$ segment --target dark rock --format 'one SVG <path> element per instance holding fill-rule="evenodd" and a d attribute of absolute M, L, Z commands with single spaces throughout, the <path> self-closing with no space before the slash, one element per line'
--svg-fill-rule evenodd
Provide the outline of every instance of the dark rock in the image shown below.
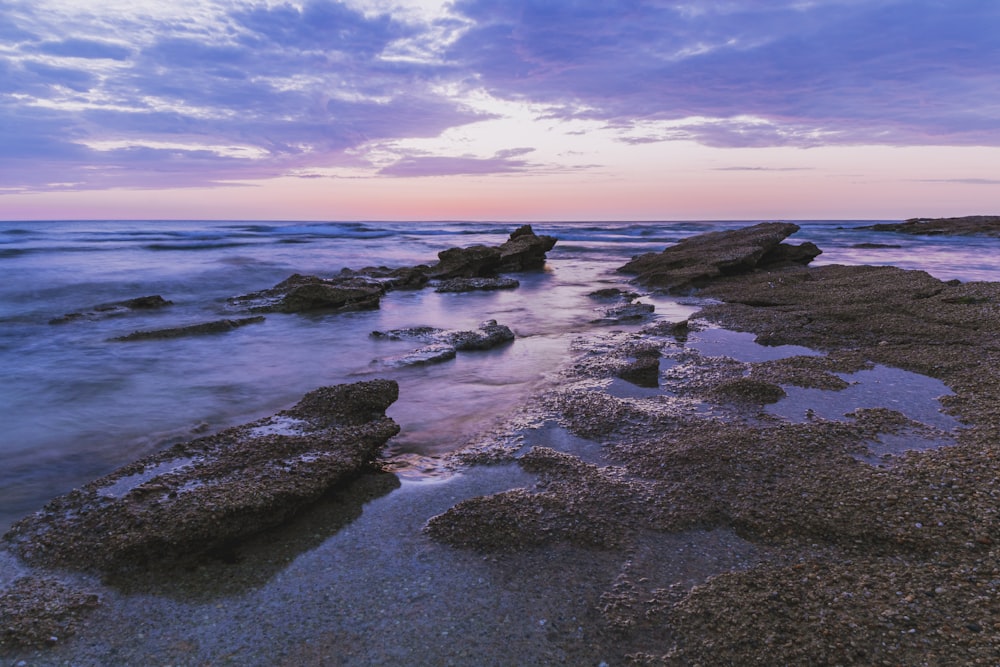
<path fill-rule="evenodd" d="M 663 289 L 669 292 L 687 292 L 722 276 L 745 273 L 761 268 L 793 264 L 806 264 L 821 252 L 813 244 L 807 243 L 797 247 L 780 247 L 782 241 L 800 228 L 796 224 L 771 222 L 736 230 L 706 233 L 685 239 L 659 253 L 649 253 L 639 256 L 620 268 L 620 272 L 636 274 L 638 282 Z"/>
<path fill-rule="evenodd" d="M 639 297 L 638 293 L 631 291 L 627 291 L 616 287 L 614 288 L 605 288 L 597 290 L 587 295 L 592 299 L 607 300 L 617 299 L 631 301 Z"/>
<path fill-rule="evenodd" d="M 778 385 L 768 382 L 751 378 L 739 378 L 721 383 L 715 389 L 713 393 L 715 397 L 725 400 L 740 403 L 765 404 L 775 403 L 786 396 L 786 392 Z"/>
<path fill-rule="evenodd" d="M 558 240 L 554 237 L 546 235 L 536 235 L 530 225 L 524 225 L 513 232 L 505 243 L 501 245 L 499 249 L 501 254 L 500 265 L 500 270 L 507 271 L 519 271 L 543 268 L 546 258 L 546 253 L 552 249 Z"/>
<path fill-rule="evenodd" d="M 893 232 L 914 235 L 946 235 L 967 236 L 971 235 L 994 236 L 1000 236 L 1000 216 L 985 216 L 982 215 L 946 218 L 913 218 L 900 223 L 882 223 L 854 228 L 860 230 L 884 232 Z"/>
<path fill-rule="evenodd" d="M 74 634 L 81 617 L 100 604 L 97 595 L 76 589 L 49 577 L 26 576 L 18 579 L 7 589 L 0 592 L 0 647 L 17 646 L 45 647 L 60 642 Z"/>
<path fill-rule="evenodd" d="M 444 281 L 439 284 L 435 291 L 441 293 L 480 291 L 487 291 L 505 289 L 513 289 L 519 287 L 520 283 L 515 279 L 503 277 L 498 277 L 494 278 L 455 278 Z"/>
<path fill-rule="evenodd" d="M 602 317 L 593 321 L 593 323 L 604 324 L 616 324 L 628 322 L 637 322 L 648 318 L 655 310 L 655 305 L 636 302 L 634 303 L 627 303 L 614 306 L 605 310 Z"/>
<path fill-rule="evenodd" d="M 446 337 L 449 343 L 453 345 L 458 351 L 479 350 L 485 350 L 493 348 L 513 340 L 515 336 L 511 329 L 505 325 L 500 325 L 494 320 L 489 320 L 480 325 L 479 330 L 469 331 L 446 332 Z"/>
<path fill-rule="evenodd" d="M 453 345 L 434 343 L 417 349 L 405 354 L 386 358 L 381 360 L 382 364 L 388 366 L 416 366 L 444 362 L 455 358 L 457 351 Z"/>
<path fill-rule="evenodd" d="M 163 339 L 200 335 L 223 333 L 249 324 L 260 323 L 266 319 L 262 316 L 256 316 L 238 319 L 226 319 L 180 327 L 176 327 L 157 330 L 143 331 L 136 331 L 129 334 L 111 339 L 113 341 L 129 341 Z"/>
<path fill-rule="evenodd" d="M 617 376 L 639 387 L 654 388 L 659 386 L 659 351 L 655 350 L 655 354 L 638 355 L 626 365 L 617 371 Z"/>
<path fill-rule="evenodd" d="M 439 263 L 430 269 L 430 277 L 438 279 L 485 277 L 494 275 L 500 267 L 501 259 L 501 252 L 499 248 L 482 245 L 475 245 L 465 248 L 453 248 L 442 251 L 438 254 Z"/>
<path fill-rule="evenodd" d="M 295 287 L 286 294 L 275 308 L 278 312 L 291 313 L 324 310 L 361 310 L 378 308 L 383 291 L 381 287 L 363 282 L 349 284 L 345 283 L 335 284 L 309 284 Z"/>
<path fill-rule="evenodd" d="M 375 280 L 352 274 L 330 279 L 294 274 L 272 288 L 230 299 L 231 304 L 246 307 L 252 312 L 278 312 L 289 313 L 319 311 L 348 311 L 378 308 L 386 287 Z"/>
<path fill-rule="evenodd" d="M 285 522 L 296 512 L 367 468 L 379 455 L 387 440 L 398 432 L 398 426 L 384 412 L 398 397 L 398 384 L 386 379 L 320 388 L 307 394 L 297 405 L 276 415 L 175 446 L 126 466 L 105 477 L 51 501 L 41 511 L 17 522 L 3 538 L 11 550 L 29 564 L 87 569 L 112 570 L 191 558 Z"/>
<path fill-rule="evenodd" d="M 165 299 L 159 295 L 150 295 L 116 302 L 97 305 L 91 310 L 65 314 L 48 322 L 52 324 L 62 324 L 81 319 L 95 319 L 113 316 L 124 315 L 136 310 L 150 310 L 157 309 L 172 305 L 171 301 Z"/>

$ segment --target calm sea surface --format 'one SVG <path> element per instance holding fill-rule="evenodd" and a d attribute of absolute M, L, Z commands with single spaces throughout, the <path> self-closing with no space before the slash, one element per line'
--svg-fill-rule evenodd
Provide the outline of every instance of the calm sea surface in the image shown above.
<path fill-rule="evenodd" d="M 433 475 L 435 457 L 452 450 L 539 389 L 568 358 L 572 338 L 594 331 L 597 304 L 586 295 L 595 289 L 625 282 L 615 269 L 637 253 L 658 251 L 688 235 L 749 224 L 745 222 L 581 223 L 535 223 L 535 232 L 558 237 L 545 271 L 520 275 L 520 289 L 493 293 L 438 294 L 430 290 L 389 292 L 378 311 L 315 315 L 269 314 L 264 322 L 219 335 L 125 343 L 108 340 L 137 330 L 165 328 L 241 315 L 227 303 L 227 298 L 272 286 L 294 272 L 330 276 L 345 268 L 433 263 L 439 251 L 450 247 L 502 243 L 517 225 L 504 223 L 105 222 L 0 222 L 0 457 L 0 533 L 14 520 L 42 506 L 49 499 L 166 445 L 273 413 L 319 386 L 387 376 L 400 382 L 401 398 L 388 412 L 404 429 L 391 446 L 402 475 Z M 887 264 L 923 270 L 943 279 L 1000 281 L 997 239 L 921 238 L 846 230 L 863 222 L 807 221 L 791 242 L 814 241 L 825 251 L 816 264 Z M 392 368 L 379 360 L 411 350 L 414 344 L 372 339 L 373 330 L 423 325 L 471 329 L 488 318 L 511 326 L 518 338 L 512 345 L 490 352 L 461 354 L 455 361 L 419 368 Z M 49 322 L 67 313 L 91 311 L 100 305 L 155 293 L 174 302 L 170 308 L 112 316 L 103 313 L 56 325 Z M 656 297 L 657 314 L 668 319 L 683 319 L 697 308 L 684 300 Z M 860 249 L 853 245 L 866 242 L 893 244 L 894 248 Z"/>

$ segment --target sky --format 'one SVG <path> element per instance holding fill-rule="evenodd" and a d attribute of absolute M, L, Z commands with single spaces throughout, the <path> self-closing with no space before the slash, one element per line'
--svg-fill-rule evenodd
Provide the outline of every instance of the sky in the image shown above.
<path fill-rule="evenodd" d="M 1000 213 L 1000 1 L 988 0 L 314 0 L 0 0 L 0 219 L 590 220 L 883 219 Z"/>

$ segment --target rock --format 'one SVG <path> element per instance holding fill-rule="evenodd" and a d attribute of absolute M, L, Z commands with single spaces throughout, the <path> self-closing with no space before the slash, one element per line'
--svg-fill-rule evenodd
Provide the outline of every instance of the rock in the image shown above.
<path fill-rule="evenodd" d="M 913 218 L 900 223 L 882 223 L 854 228 L 860 230 L 884 232 L 893 232 L 914 235 L 946 235 L 967 236 L 971 235 L 1000 236 L 1000 216 L 990 216 L 980 215 L 948 218 Z"/>
<path fill-rule="evenodd" d="M 182 337 L 187 336 L 223 333 L 249 324 L 260 323 L 266 319 L 262 316 L 255 316 L 238 319 L 226 319 L 180 327 L 176 327 L 156 330 L 142 331 L 136 331 L 126 335 L 109 339 L 113 341 L 129 341 L 163 339 Z"/>
<path fill-rule="evenodd" d="M 507 241 L 500 246 L 500 271 L 519 271 L 543 268 L 546 258 L 546 253 L 554 247 L 557 241 L 555 237 L 544 235 L 536 235 L 530 225 L 524 225 L 512 233 Z"/>
<path fill-rule="evenodd" d="M 718 399 L 741 403 L 758 404 L 763 405 L 777 402 L 786 396 L 786 392 L 778 385 L 768 382 L 751 378 L 739 378 L 721 383 L 716 387 L 713 393 Z"/>
<path fill-rule="evenodd" d="M 324 310 L 361 310 L 378 308 L 383 291 L 380 287 L 362 282 L 352 283 L 329 284 L 325 283 L 301 285 L 290 290 L 281 300 L 275 309 L 281 312 L 290 313 Z"/>
<path fill-rule="evenodd" d="M 60 317 L 50 320 L 48 324 L 62 324 L 81 319 L 96 319 L 127 314 L 136 310 L 151 310 L 166 307 L 174 303 L 158 295 L 149 295 L 116 302 L 97 305 L 91 310 L 65 314 Z"/>
<path fill-rule="evenodd" d="M 655 310 L 655 305 L 636 302 L 634 303 L 627 303 L 614 306 L 605 310 L 602 317 L 593 321 L 593 323 L 602 324 L 617 324 L 625 322 L 635 322 L 643 320 L 649 317 Z"/>
<path fill-rule="evenodd" d="M 617 371 L 617 376 L 639 387 L 654 388 L 659 386 L 659 350 L 654 354 L 639 355 Z"/>
<path fill-rule="evenodd" d="M 642 254 L 620 268 L 619 272 L 637 274 L 637 282 L 677 293 L 687 292 L 722 276 L 751 272 L 759 268 L 777 267 L 790 264 L 807 264 L 822 251 L 809 242 L 798 246 L 788 246 L 780 243 L 800 228 L 796 224 L 771 222 L 736 230 L 706 233 L 685 239 L 659 253 Z"/>
<path fill-rule="evenodd" d="M 476 291 L 488 291 L 504 289 L 513 289 L 519 287 L 519 280 L 503 277 L 496 278 L 454 278 L 443 282 L 439 284 L 435 291 L 441 293 L 452 293 Z"/>
<path fill-rule="evenodd" d="M 319 311 L 348 311 L 378 308 L 385 287 L 376 280 L 368 279 L 352 273 L 331 279 L 295 274 L 269 289 L 229 299 L 231 304 L 246 307 L 252 312 L 278 312 L 289 313 Z"/>
<path fill-rule="evenodd" d="M 415 340 L 431 344 L 442 344 L 454 347 L 457 351 L 480 350 L 489 349 L 513 340 L 515 336 L 511 329 L 505 325 L 498 324 L 495 320 L 490 320 L 481 324 L 479 330 L 444 330 L 431 327 L 415 327 L 383 331 L 375 331 L 371 333 L 371 337 L 395 340 Z"/>
<path fill-rule="evenodd" d="M 616 287 L 614 288 L 604 288 L 594 291 L 587 295 L 591 298 L 601 300 L 609 300 L 616 299 L 628 301 L 632 301 L 641 295 L 633 291 L 627 291 Z"/>
<path fill-rule="evenodd" d="M 438 253 L 439 263 L 430 269 L 430 277 L 438 279 L 485 277 L 494 275 L 500 267 L 501 259 L 501 252 L 498 248 L 484 245 L 476 245 L 465 248 L 451 248 Z"/>
<path fill-rule="evenodd" d="M 17 646 L 33 646 L 40 647 L 52 645 L 74 634 L 81 617 L 100 604 L 97 595 L 71 587 L 51 577 L 25 576 L 18 579 L 7 589 L 0 592 L 0 647 Z"/>
<path fill-rule="evenodd" d="M 428 283 L 429 279 L 427 274 L 429 267 L 422 265 L 412 267 L 404 267 L 393 269 L 386 267 L 366 267 L 360 270 L 344 269 L 340 272 L 340 278 L 366 278 L 376 281 L 382 285 L 385 290 L 408 290 L 421 289 Z"/>
<path fill-rule="evenodd" d="M 379 455 L 385 444 L 400 429 L 384 412 L 398 397 L 398 384 L 387 379 L 320 388 L 305 395 L 297 405 L 276 415 L 175 446 L 135 462 L 48 503 L 42 510 L 17 522 L 3 538 L 10 550 L 32 565 L 106 571 L 188 559 L 281 524 L 306 505 L 365 470 Z"/>
<path fill-rule="evenodd" d="M 510 341 L 514 340 L 515 336 L 511 329 L 505 325 L 500 325 L 494 320 L 490 320 L 481 324 L 479 329 L 474 331 L 464 331 L 450 332 L 446 334 L 448 340 L 458 351 L 477 350 L 485 350 L 493 348 Z"/>
<path fill-rule="evenodd" d="M 406 366 L 425 365 L 447 361 L 456 358 L 457 349 L 452 345 L 437 343 L 422 347 L 405 354 L 382 359 L 381 363 L 387 366 Z"/>

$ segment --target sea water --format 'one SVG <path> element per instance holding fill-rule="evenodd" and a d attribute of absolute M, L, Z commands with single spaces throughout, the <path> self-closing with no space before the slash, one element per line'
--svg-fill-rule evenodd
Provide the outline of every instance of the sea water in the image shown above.
<path fill-rule="evenodd" d="M 399 381 L 401 398 L 387 411 L 403 429 L 390 445 L 401 475 L 432 475 L 438 458 L 515 408 L 547 383 L 568 359 L 573 338 L 597 331 L 598 303 L 587 296 L 597 288 L 628 285 L 616 269 L 637 253 L 659 251 L 689 235 L 753 224 L 748 222 L 535 223 L 534 231 L 559 238 L 543 271 L 519 274 L 520 288 L 509 291 L 439 294 L 430 289 L 388 292 L 378 310 L 319 314 L 267 314 L 265 321 L 222 334 L 132 342 L 110 341 L 133 331 L 165 328 L 242 316 L 228 298 L 273 286 L 293 273 L 333 276 L 344 268 L 433 264 L 439 251 L 452 247 L 503 243 L 517 223 L 385 222 L 52 221 L 0 223 L 0 531 L 52 498 L 170 444 L 262 417 L 289 406 L 315 387 L 385 376 Z M 1000 239 L 917 237 L 850 230 L 861 222 L 807 221 L 790 242 L 813 241 L 825 251 L 815 264 L 887 264 L 925 270 L 941 279 L 1000 280 L 1000 269 L 992 263 Z M 417 326 L 470 330 L 489 318 L 512 327 L 517 337 L 512 344 L 491 351 L 462 353 L 452 362 L 400 369 L 381 360 L 412 350 L 413 343 L 372 338 L 371 331 Z M 99 305 L 155 294 L 173 302 L 169 307 L 118 315 L 93 310 Z M 681 299 L 654 297 L 658 317 L 681 320 L 696 309 Z M 60 324 L 49 323 L 66 313 L 91 313 Z M 872 249 L 854 247 L 861 242 L 895 246 Z"/>

